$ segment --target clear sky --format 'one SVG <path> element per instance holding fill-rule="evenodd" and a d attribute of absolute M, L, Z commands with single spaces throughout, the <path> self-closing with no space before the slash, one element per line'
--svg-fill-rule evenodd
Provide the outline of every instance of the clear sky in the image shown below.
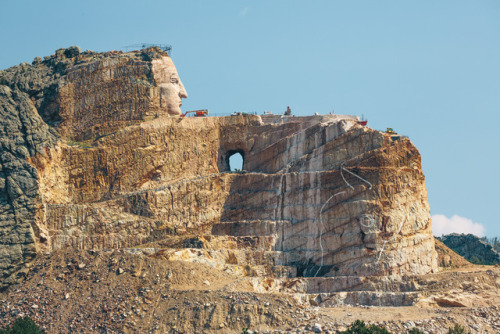
<path fill-rule="evenodd" d="M 1 0 L 0 39 L 2 49 L 0 65 L 2 69 L 54 53 L 57 48 L 78 45 L 84 50 L 107 51 L 138 43 L 164 43 L 173 45 L 172 56 L 189 95 L 182 110 L 207 108 L 213 113 L 269 110 L 282 113 L 288 104 L 295 115 L 309 115 L 315 112 L 364 115 L 372 128 L 383 130 L 389 126 L 409 137 L 421 152 L 430 205 L 436 231 L 470 231 L 500 237 L 499 198 L 500 181 L 497 174 L 500 164 L 499 114 L 500 110 L 500 0 L 479 0 L 337 1 L 252 0 L 132 1 L 54 0 L 48 1 Z"/>

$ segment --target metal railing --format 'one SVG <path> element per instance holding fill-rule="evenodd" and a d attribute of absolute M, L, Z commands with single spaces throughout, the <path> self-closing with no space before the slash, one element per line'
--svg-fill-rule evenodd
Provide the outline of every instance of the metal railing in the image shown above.
<path fill-rule="evenodd" d="M 139 49 L 143 49 L 153 47 L 157 47 L 166 52 L 170 56 L 171 56 L 172 50 L 172 46 L 167 44 L 161 44 L 145 43 L 141 43 L 139 44 L 130 45 L 122 47 L 127 51 L 129 51 Z"/>

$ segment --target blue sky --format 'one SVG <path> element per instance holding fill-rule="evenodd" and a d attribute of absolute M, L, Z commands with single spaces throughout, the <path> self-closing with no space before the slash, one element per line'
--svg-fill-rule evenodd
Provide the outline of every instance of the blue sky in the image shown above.
<path fill-rule="evenodd" d="M 105 51 L 143 42 L 172 44 L 172 56 L 189 95 L 182 110 L 208 108 L 213 113 L 269 110 L 282 113 L 288 104 L 295 115 L 308 115 L 315 112 L 364 115 L 369 121 L 369 126 L 380 130 L 390 127 L 410 137 L 421 152 L 432 215 L 436 215 L 435 223 L 450 230 L 482 232 L 489 236 L 500 236 L 500 222 L 495 208 L 499 205 L 500 182 L 495 174 L 500 164 L 498 129 L 500 118 L 500 1 L 467 1 L 292 1 L 234 1 L 58 1 L 2 1 L 2 19 L 0 23 L 0 40 L 3 50 L 0 63 L 2 69 L 52 53 L 58 48 L 77 44 L 83 49 Z"/>

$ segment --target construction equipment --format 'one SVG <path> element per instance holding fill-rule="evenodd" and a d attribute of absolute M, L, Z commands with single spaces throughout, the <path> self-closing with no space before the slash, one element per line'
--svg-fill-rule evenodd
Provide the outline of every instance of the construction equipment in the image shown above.
<path fill-rule="evenodd" d="M 387 128 L 386 133 L 391 134 L 398 134 L 392 129 L 394 128 Z"/>
<path fill-rule="evenodd" d="M 171 56 L 172 48 L 172 46 L 167 44 L 161 44 L 143 43 L 139 43 L 141 44 L 137 44 L 125 46 L 122 48 L 125 48 L 127 51 L 139 49 L 144 49 L 152 47 L 157 47 L 164 51 L 168 53 L 169 56 Z"/>
<path fill-rule="evenodd" d="M 361 126 L 366 126 L 367 124 L 367 120 L 364 119 L 364 115 L 363 114 L 361 120 L 358 120 L 358 124 L 363 125 Z"/>
<path fill-rule="evenodd" d="M 235 112 L 231 113 L 231 116 L 249 115 L 256 115 L 256 112 Z"/>
<path fill-rule="evenodd" d="M 183 114 L 180 115 L 180 117 L 184 118 L 187 114 L 191 113 L 195 113 L 194 117 L 204 117 L 208 116 L 209 112 L 209 110 L 207 109 L 204 109 L 200 110 L 188 111 Z"/>

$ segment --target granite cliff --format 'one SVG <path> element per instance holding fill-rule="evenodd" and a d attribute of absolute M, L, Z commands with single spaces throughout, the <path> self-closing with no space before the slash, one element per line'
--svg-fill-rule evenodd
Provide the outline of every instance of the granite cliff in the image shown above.
<path fill-rule="evenodd" d="M 36 254 L 68 247 L 87 250 L 149 247 L 169 258 L 204 262 L 247 275 L 249 265 L 254 276 L 325 277 L 395 276 L 430 273 L 438 268 L 419 152 L 408 139 L 363 127 L 354 116 L 331 115 L 303 117 L 246 115 L 202 118 L 176 117 L 177 111 L 164 104 L 168 99 L 171 61 L 167 54 L 155 48 L 132 52 L 83 53 L 76 47 L 57 50 L 55 55 L 1 71 L 2 135 L 2 218 L 0 267 L 3 288 L 25 275 Z M 244 173 L 230 173 L 229 157 L 236 152 L 244 157 Z M 193 256 L 193 249 L 205 249 L 204 255 Z"/>
<path fill-rule="evenodd" d="M 73 47 L 59 50 L 53 55 L 0 71 L 1 137 L 0 172 L 0 267 L 1 279 L 0 324 L 27 313 L 50 332 L 154 332 L 158 333 L 239 332 L 244 328 L 281 329 L 302 331 L 344 328 L 355 307 L 349 307 L 342 317 L 321 311 L 320 307 L 367 306 L 416 306 L 392 312 L 387 308 L 374 319 L 391 319 L 395 331 L 411 328 L 412 320 L 421 319 L 430 333 L 458 319 L 469 319 L 468 327 L 493 333 L 500 327 L 497 304 L 500 281 L 499 268 L 468 267 L 466 272 L 438 272 L 438 262 L 419 152 L 408 138 L 363 127 L 355 115 L 324 115 L 297 117 L 289 115 L 243 115 L 223 117 L 179 117 L 182 100 L 188 95 L 168 54 L 157 48 L 128 52 L 97 53 Z M 439 265 L 455 269 L 467 263 L 438 242 Z M 439 307 L 467 307 L 457 318 L 441 317 Z M 243 171 L 231 172 L 230 157 L 237 152 L 243 156 Z M 428 306 L 435 311 L 421 311 Z"/>

